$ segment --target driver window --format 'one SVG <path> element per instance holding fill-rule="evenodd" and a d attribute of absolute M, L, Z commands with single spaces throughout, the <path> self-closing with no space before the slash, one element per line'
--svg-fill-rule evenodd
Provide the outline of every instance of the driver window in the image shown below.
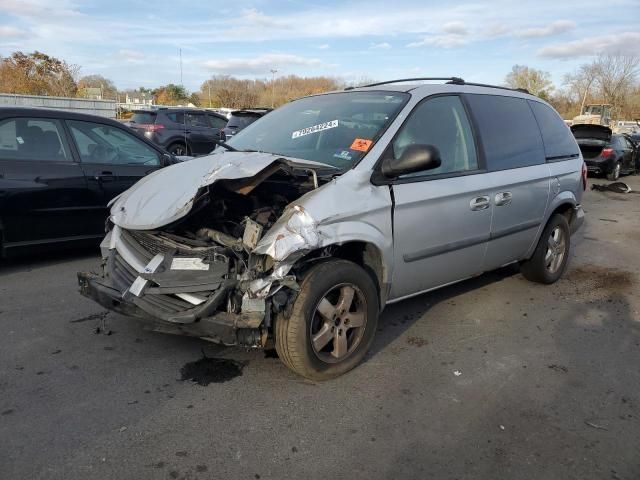
<path fill-rule="evenodd" d="M 156 151 L 130 133 L 123 130 L 109 125 L 78 121 L 68 121 L 69 126 L 83 163 L 131 165 L 139 165 L 160 166 L 160 156 Z"/>
<path fill-rule="evenodd" d="M 442 96 L 425 101 L 415 108 L 407 121 L 402 127 L 393 144 L 394 158 L 398 159 L 407 147 L 414 144 L 433 145 L 439 150 L 442 162 L 440 167 L 433 169 L 405 175 L 400 178 L 477 170 L 477 157 L 471 128 L 464 108 L 458 96 Z"/>

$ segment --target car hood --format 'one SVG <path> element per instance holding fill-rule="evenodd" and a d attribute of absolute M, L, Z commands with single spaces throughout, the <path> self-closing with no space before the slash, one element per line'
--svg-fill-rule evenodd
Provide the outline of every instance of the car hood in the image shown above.
<path fill-rule="evenodd" d="M 570 127 L 573 134 L 576 139 L 595 139 L 604 141 L 609 142 L 611 138 L 612 134 L 612 130 L 608 127 L 600 125 L 592 124 L 575 124 Z"/>
<path fill-rule="evenodd" d="M 191 209 L 200 189 L 223 179 L 238 179 L 252 177 L 276 162 L 283 162 L 295 167 L 319 168 L 328 166 L 321 163 L 291 158 L 260 152 L 223 152 L 197 158 L 158 170 L 143 178 L 129 189 L 111 201 L 111 222 L 123 228 L 133 230 L 153 230 L 169 224 L 185 216 Z"/>

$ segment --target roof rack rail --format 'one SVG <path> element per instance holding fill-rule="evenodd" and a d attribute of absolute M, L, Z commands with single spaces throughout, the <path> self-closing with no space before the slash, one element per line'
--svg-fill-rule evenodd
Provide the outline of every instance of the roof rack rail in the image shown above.
<path fill-rule="evenodd" d="M 527 89 L 521 88 L 510 88 L 510 87 L 494 85 L 491 84 L 475 83 L 468 82 L 464 84 L 466 85 L 484 87 L 501 89 L 520 92 L 523 93 L 530 94 L 530 93 Z"/>
<path fill-rule="evenodd" d="M 347 90 L 351 90 L 358 88 L 372 87 L 396 83 L 415 81 L 435 81 L 439 80 L 446 81 L 447 84 L 475 86 L 502 89 L 530 94 L 528 90 L 521 88 L 510 88 L 508 87 L 481 83 L 465 82 L 462 78 L 456 77 L 417 77 L 415 78 L 411 78 L 392 80 L 364 85 L 356 87 L 351 86 L 344 89 Z"/>
<path fill-rule="evenodd" d="M 428 81 L 445 80 L 449 81 L 448 83 L 463 85 L 465 83 L 463 79 L 456 77 L 418 77 L 414 78 L 409 78 L 392 80 L 363 85 L 356 87 L 351 86 L 344 89 L 347 90 L 351 90 L 357 88 L 371 87 L 390 84 L 397 83 L 413 81 Z"/>

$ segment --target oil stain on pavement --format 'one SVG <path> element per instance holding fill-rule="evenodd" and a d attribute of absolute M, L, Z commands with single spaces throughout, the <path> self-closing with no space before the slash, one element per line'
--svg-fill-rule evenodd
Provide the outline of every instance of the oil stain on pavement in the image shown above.
<path fill-rule="evenodd" d="M 236 377 L 241 376 L 245 364 L 231 359 L 207 357 L 205 356 L 196 361 L 185 364 L 181 369 L 181 381 L 190 380 L 202 386 L 206 386 L 212 383 L 221 383 L 229 381 Z"/>

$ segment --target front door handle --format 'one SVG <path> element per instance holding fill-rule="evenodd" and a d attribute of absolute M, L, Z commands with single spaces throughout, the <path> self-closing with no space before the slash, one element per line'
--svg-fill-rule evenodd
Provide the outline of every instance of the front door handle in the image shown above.
<path fill-rule="evenodd" d="M 488 196 L 480 196 L 471 200 L 470 205 L 470 209 L 473 211 L 485 210 L 485 209 L 489 208 L 490 204 L 490 197 Z"/>
<path fill-rule="evenodd" d="M 114 181 L 115 179 L 115 175 L 110 171 L 103 171 L 98 175 L 94 176 L 95 180 L 100 181 L 106 182 L 109 181 Z"/>
<path fill-rule="evenodd" d="M 510 204 L 512 200 L 512 193 L 507 191 L 508 192 L 501 192 L 496 194 L 495 197 L 495 205 L 498 206 L 502 206 Z"/>

